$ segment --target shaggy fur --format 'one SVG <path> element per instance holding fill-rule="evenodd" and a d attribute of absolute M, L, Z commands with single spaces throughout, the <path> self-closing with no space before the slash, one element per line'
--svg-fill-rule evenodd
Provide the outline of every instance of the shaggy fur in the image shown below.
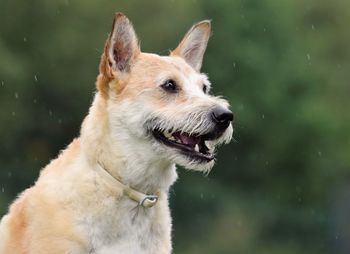
<path fill-rule="evenodd" d="M 203 135 L 216 129 L 209 112 L 217 106 L 228 108 L 228 102 L 203 92 L 204 85 L 207 89 L 210 85 L 207 77 L 199 72 L 210 32 L 210 21 L 203 21 L 193 26 L 179 45 L 169 56 L 161 56 L 140 52 L 136 35 L 130 21 L 120 12 L 116 16 L 101 59 L 100 72 L 96 84 L 98 90 L 88 114 L 82 125 L 80 137 L 74 140 L 61 154 L 42 170 L 39 178 L 34 186 L 24 191 L 12 205 L 8 214 L 3 217 L 0 227 L 0 254 L 81 254 L 92 253 L 97 254 L 120 253 L 171 253 L 171 219 L 168 204 L 168 190 L 177 178 L 175 164 L 207 173 L 213 166 L 214 160 L 202 161 L 186 155 L 175 148 L 165 145 L 153 136 L 154 131 L 162 132 L 167 131 L 190 135 Z M 119 185 L 113 185 L 98 168 L 101 164 L 112 176 L 139 192 L 158 195 L 158 202 L 151 208 L 142 207 L 123 193 Z M 209 154 L 214 154 L 214 149 L 218 144 L 231 141 L 232 127 L 230 123 L 222 132 L 206 142 Z M 177 87 L 176 93 L 167 92 L 161 85 L 169 79 L 176 81 Z"/>

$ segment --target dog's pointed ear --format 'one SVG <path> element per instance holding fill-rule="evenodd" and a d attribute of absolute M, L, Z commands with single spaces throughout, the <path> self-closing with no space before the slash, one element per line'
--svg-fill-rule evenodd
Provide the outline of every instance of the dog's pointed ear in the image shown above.
<path fill-rule="evenodd" d="M 197 71 L 199 72 L 202 65 L 203 56 L 207 46 L 211 31 L 211 25 L 209 20 L 205 20 L 196 24 L 188 31 L 183 39 L 175 50 L 171 52 L 171 56 L 179 56 L 185 59 L 186 62 L 190 65 Z"/>
<path fill-rule="evenodd" d="M 128 18 L 122 13 L 116 13 L 113 23 L 112 30 L 108 37 L 102 57 L 100 67 L 100 73 L 106 78 L 111 79 L 115 78 L 120 74 L 129 72 L 132 64 L 135 59 L 140 52 L 140 51 L 136 34 L 132 25 Z"/>

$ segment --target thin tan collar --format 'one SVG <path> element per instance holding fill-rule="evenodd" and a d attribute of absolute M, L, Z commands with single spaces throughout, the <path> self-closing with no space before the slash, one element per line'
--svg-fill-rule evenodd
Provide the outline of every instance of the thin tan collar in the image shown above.
<path fill-rule="evenodd" d="M 123 191 L 123 194 L 127 196 L 132 200 L 136 202 L 141 206 L 145 208 L 150 208 L 154 206 L 157 203 L 158 199 L 158 195 L 148 195 L 137 191 L 124 184 L 118 179 L 115 177 L 106 169 L 99 163 L 98 164 L 98 168 L 100 172 L 106 176 L 106 179 L 111 182 L 111 184 L 119 186 Z"/>

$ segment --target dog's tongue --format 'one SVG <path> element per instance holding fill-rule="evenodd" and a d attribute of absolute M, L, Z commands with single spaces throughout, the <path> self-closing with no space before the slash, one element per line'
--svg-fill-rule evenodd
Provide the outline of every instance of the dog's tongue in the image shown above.
<path fill-rule="evenodd" d="M 187 135 L 189 134 L 183 133 L 182 134 L 178 132 L 176 133 L 174 133 L 173 136 L 183 144 L 193 147 L 197 144 L 199 143 L 200 139 L 199 137 L 191 136 Z"/>

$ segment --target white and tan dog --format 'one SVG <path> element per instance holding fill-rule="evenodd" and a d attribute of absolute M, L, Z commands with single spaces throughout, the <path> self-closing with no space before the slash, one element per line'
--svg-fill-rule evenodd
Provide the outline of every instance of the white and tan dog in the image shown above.
<path fill-rule="evenodd" d="M 115 17 L 112 30 L 106 43 L 100 66 L 100 73 L 97 79 L 97 92 L 88 115 L 82 124 L 81 135 L 70 144 L 59 156 L 43 169 L 39 178 L 34 186 L 24 191 L 11 207 L 9 213 L 2 218 L 0 229 L 0 254 L 80 254 L 93 253 L 97 254 L 120 253 L 171 253 L 171 220 L 168 204 L 168 190 L 177 178 L 175 164 L 206 173 L 211 169 L 214 163 L 214 149 L 218 144 L 230 141 L 232 134 L 232 114 L 225 100 L 209 95 L 210 84 L 206 76 L 200 73 L 203 55 L 210 35 L 210 21 L 203 21 L 193 26 L 176 49 L 168 56 L 144 53 L 140 51 L 134 30 L 129 20 L 122 14 L 118 13 Z"/>

